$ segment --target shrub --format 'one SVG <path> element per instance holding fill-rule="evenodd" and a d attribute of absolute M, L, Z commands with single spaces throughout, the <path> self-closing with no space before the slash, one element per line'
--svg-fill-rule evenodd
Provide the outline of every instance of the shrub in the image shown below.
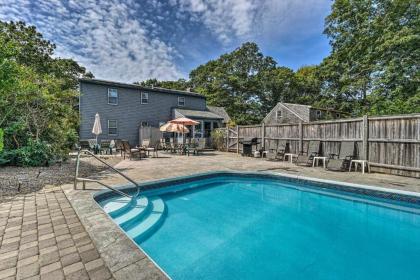
<path fill-rule="evenodd" d="M 213 145 L 217 150 L 221 151 L 225 149 L 224 133 L 222 130 L 218 129 L 211 131 L 212 146 Z"/>
<path fill-rule="evenodd" d="M 54 158 L 54 156 L 50 145 L 45 142 L 29 139 L 28 144 L 20 148 L 11 150 L 6 150 L 0 153 L 0 165 L 9 164 L 7 165 L 26 166 L 46 166 L 50 164 Z"/>

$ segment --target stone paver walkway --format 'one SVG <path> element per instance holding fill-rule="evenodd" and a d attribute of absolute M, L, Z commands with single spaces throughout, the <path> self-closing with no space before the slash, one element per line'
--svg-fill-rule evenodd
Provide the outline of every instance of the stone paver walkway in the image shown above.
<path fill-rule="evenodd" d="M 99 255 L 91 240 L 60 187 L 48 187 L 35 193 L 17 196 L 8 202 L 0 203 L 0 279 L 52 279 L 56 280 L 63 279 L 111 279 L 112 275 Z"/>

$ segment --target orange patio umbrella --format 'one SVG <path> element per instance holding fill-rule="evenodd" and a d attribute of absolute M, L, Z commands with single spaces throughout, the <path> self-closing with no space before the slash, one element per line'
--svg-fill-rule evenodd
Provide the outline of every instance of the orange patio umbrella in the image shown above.
<path fill-rule="evenodd" d="M 173 120 L 172 120 L 168 123 L 176 124 L 180 124 L 184 126 L 187 125 L 196 125 L 200 123 L 198 122 L 193 120 L 185 117 L 180 117 L 182 118 L 177 118 Z M 185 131 L 182 136 L 183 136 L 183 142 L 185 145 Z M 187 131 L 186 133 L 188 133 Z"/>
<path fill-rule="evenodd" d="M 168 122 L 160 127 L 160 131 L 165 132 L 169 132 L 184 133 L 188 133 L 189 131 L 189 129 L 185 126 L 181 124 Z"/>
<path fill-rule="evenodd" d="M 200 123 L 198 122 L 193 120 L 185 117 L 180 117 L 182 118 L 178 118 L 170 121 L 170 123 L 180 124 L 185 125 L 197 125 Z"/>

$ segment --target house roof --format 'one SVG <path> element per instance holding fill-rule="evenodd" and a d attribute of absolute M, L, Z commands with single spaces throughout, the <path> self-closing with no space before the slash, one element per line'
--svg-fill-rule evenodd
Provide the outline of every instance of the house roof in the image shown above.
<path fill-rule="evenodd" d="M 299 108 L 304 108 L 310 110 L 310 109 L 317 110 L 333 112 L 338 113 L 345 115 L 349 115 L 350 114 L 344 112 L 332 109 L 321 108 L 317 108 L 310 105 L 297 104 L 291 103 L 278 102 L 262 121 L 265 122 L 268 117 L 275 111 L 280 107 L 282 107 L 286 109 L 303 121 L 308 122 L 307 116 L 300 114 L 299 113 Z"/>
<path fill-rule="evenodd" d="M 86 83 L 102 85 L 109 86 L 113 87 L 111 86 L 126 88 L 135 89 L 153 92 L 167 93 L 172 94 L 177 94 L 189 96 L 192 96 L 200 98 L 207 98 L 203 95 L 198 93 L 187 91 L 178 90 L 162 88 L 158 87 L 146 87 L 135 84 L 124 83 L 112 81 L 103 80 L 97 79 L 82 78 L 78 80 L 81 83 Z"/>
<path fill-rule="evenodd" d="M 211 106 L 207 106 L 207 109 L 211 112 L 215 113 L 215 114 L 220 116 L 223 117 L 223 121 L 224 123 L 228 123 L 231 119 L 227 112 L 226 111 L 224 107 Z"/>
<path fill-rule="evenodd" d="M 187 117 L 193 119 L 212 119 L 223 120 L 223 117 L 214 113 L 210 111 L 204 111 L 196 110 L 184 109 L 174 108 L 175 111 L 185 117 Z"/>

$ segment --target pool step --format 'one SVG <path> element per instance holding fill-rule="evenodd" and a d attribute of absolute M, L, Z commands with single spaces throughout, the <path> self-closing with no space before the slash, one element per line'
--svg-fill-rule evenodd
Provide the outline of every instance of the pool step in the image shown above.
<path fill-rule="evenodd" d="M 106 213 L 108 213 L 111 217 L 115 217 L 119 215 L 125 211 L 129 208 L 130 208 L 130 203 L 131 199 L 126 197 L 121 197 L 117 199 L 115 199 L 115 197 L 109 199 L 104 201 L 101 205 Z"/>
<path fill-rule="evenodd" d="M 114 216 L 114 221 L 122 227 L 129 223 L 134 219 L 138 219 L 144 216 L 148 213 L 149 203 L 150 205 L 148 198 L 146 197 L 139 197 L 141 198 L 137 199 L 136 204 L 129 205 L 131 206 L 127 208 L 126 208 L 124 212 L 121 212 L 118 216 Z"/>
<path fill-rule="evenodd" d="M 144 240 L 151 233 L 161 225 L 164 220 L 165 213 L 166 211 L 166 207 L 164 202 L 161 198 L 157 197 L 149 198 L 151 206 L 148 215 L 143 217 L 141 221 L 136 219 L 136 224 L 133 224 L 130 228 L 126 229 L 126 233 L 137 242 Z"/>

